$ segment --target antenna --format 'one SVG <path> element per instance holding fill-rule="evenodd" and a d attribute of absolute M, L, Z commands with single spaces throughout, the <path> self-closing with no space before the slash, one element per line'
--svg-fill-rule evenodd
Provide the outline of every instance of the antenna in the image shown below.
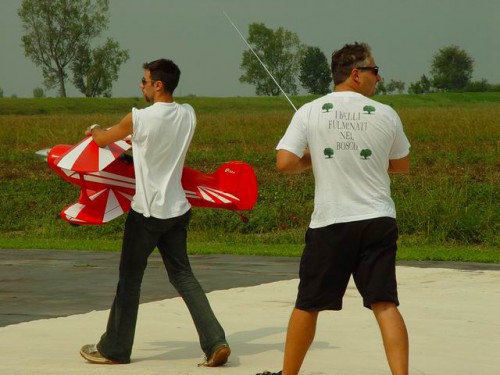
<path fill-rule="evenodd" d="M 256 53 L 236 26 L 232 21 L 225 11 L 222 12 L 246 44 L 251 51 L 255 56 L 266 71 L 280 90 L 284 95 L 296 112 L 298 110 L 297 109 L 290 99 L 267 68 Z"/>

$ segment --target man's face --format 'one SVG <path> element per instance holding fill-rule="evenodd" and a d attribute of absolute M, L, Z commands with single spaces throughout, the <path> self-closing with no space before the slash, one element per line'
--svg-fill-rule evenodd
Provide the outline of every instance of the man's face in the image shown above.
<path fill-rule="evenodd" d="M 376 91 L 376 84 L 382 79 L 378 73 L 378 68 L 373 58 L 374 57 L 370 57 L 368 64 L 362 67 L 357 68 L 360 81 L 360 93 L 368 97 L 370 97 L 374 95 Z"/>
<path fill-rule="evenodd" d="M 151 79 L 151 72 L 148 70 L 146 70 L 144 76 L 141 81 L 140 87 L 143 93 L 144 99 L 148 102 L 153 102 L 154 100 L 155 86 L 154 88 L 155 81 Z"/>

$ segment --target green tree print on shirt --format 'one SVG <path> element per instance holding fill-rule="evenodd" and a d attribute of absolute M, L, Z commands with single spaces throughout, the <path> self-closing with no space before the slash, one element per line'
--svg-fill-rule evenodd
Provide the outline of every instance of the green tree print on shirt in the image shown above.
<path fill-rule="evenodd" d="M 334 150 L 331 148 L 325 148 L 323 152 L 325 156 L 325 158 L 332 158 L 334 153 Z"/>
<path fill-rule="evenodd" d="M 371 106 L 366 105 L 368 106 L 363 107 L 363 109 L 366 113 L 367 111 L 369 115 L 370 114 L 376 110 L 375 107 Z"/>
<path fill-rule="evenodd" d="M 360 155 L 365 159 L 363 160 L 367 160 L 369 156 L 373 155 L 372 154 L 372 151 L 369 149 L 362 149 L 360 153 Z"/>
<path fill-rule="evenodd" d="M 322 109 L 324 112 L 328 112 L 332 109 L 334 108 L 333 103 L 325 103 L 324 105 L 323 103 Z"/>

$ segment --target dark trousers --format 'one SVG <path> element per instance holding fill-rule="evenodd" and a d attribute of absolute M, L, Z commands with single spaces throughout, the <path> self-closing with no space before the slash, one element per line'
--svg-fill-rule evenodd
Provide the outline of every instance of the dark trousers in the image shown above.
<path fill-rule="evenodd" d="M 207 298 L 202 288 L 192 272 L 186 249 L 187 228 L 191 215 L 190 211 L 183 215 L 175 218 L 166 219 L 147 218 L 131 209 L 127 217 L 124 234 L 119 272 L 119 280 L 115 298 L 110 313 L 106 330 L 97 346 L 100 353 L 104 356 L 115 361 L 123 363 L 129 363 L 134 339 L 140 296 L 140 289 L 148 258 L 154 249 L 158 247 L 168 274 L 169 280 L 184 300 L 193 320 L 198 333 L 201 347 L 205 354 L 209 355 L 218 346 L 226 343 L 225 334 L 214 314 Z"/>

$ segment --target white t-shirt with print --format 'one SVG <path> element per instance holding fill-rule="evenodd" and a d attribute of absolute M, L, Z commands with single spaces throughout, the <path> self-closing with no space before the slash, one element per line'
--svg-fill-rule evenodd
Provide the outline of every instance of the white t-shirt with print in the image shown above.
<path fill-rule="evenodd" d="M 380 217 L 396 217 L 395 205 L 391 197 L 388 169 L 390 159 L 400 159 L 409 154 L 410 144 L 404 132 L 400 118 L 392 108 L 355 92 L 333 92 L 304 105 L 295 114 L 285 134 L 277 146 L 276 150 L 283 149 L 302 157 L 306 147 L 310 149 L 315 180 L 314 210 L 311 219 L 310 228 L 317 228 L 336 223 L 356 221 Z"/>
<path fill-rule="evenodd" d="M 196 127 L 196 116 L 193 108 L 187 104 L 157 102 L 144 109 L 132 109 L 133 128 L 132 141 L 136 187 L 131 208 L 147 217 L 165 219 L 179 216 L 187 212 L 191 207 L 185 196 L 181 181 L 185 157 Z"/>

